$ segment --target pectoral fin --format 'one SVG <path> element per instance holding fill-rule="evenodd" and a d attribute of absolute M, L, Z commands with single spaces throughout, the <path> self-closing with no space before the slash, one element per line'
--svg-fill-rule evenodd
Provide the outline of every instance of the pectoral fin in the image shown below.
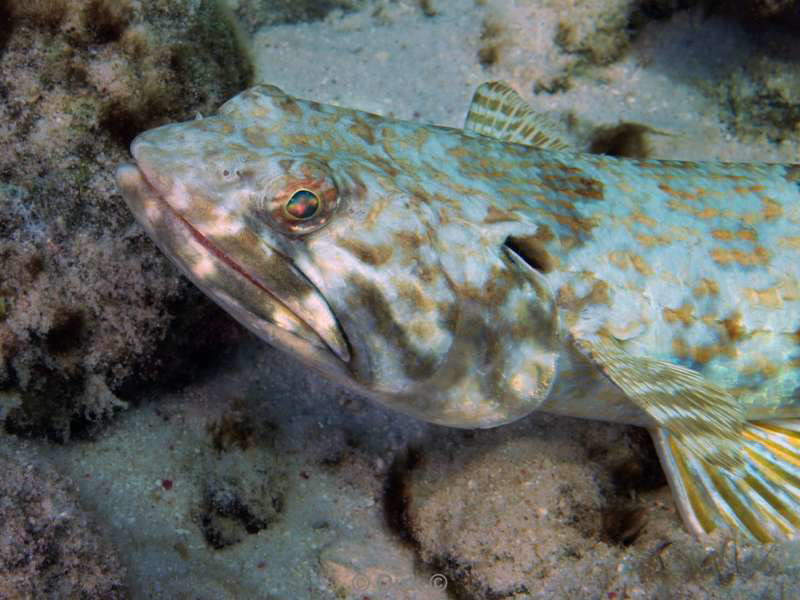
<path fill-rule="evenodd" d="M 698 372 L 669 362 L 632 356 L 611 339 L 598 337 L 591 339 L 573 339 L 575 347 L 599 368 L 630 400 L 651 418 L 650 429 L 679 510 L 688 528 L 698 536 L 721 527 L 766 542 L 778 539 L 794 539 L 800 532 L 800 418 L 769 421 L 748 421 L 740 404 L 724 389 L 708 381 Z"/>

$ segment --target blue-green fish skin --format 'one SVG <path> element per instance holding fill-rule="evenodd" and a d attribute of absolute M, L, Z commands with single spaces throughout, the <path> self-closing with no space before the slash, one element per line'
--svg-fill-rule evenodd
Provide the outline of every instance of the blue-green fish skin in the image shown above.
<path fill-rule="evenodd" d="M 294 98 L 271 86 L 255 86 L 224 104 L 215 116 L 145 131 L 131 145 L 135 164 L 120 167 L 116 176 L 126 202 L 151 236 L 192 281 L 256 334 L 343 383 L 392 408 L 432 422 L 461 427 L 488 427 L 510 422 L 536 410 L 642 425 L 651 431 L 679 509 L 689 529 L 700 536 L 720 527 L 764 541 L 796 537 L 800 520 L 800 166 L 787 164 L 630 160 L 572 152 L 508 86 L 493 81 L 478 88 L 463 130 L 390 120 L 366 113 Z"/>

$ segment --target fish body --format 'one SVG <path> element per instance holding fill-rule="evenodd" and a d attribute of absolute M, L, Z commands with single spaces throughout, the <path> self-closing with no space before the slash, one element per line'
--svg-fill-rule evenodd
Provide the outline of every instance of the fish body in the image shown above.
<path fill-rule="evenodd" d="M 353 110 L 293 98 L 272 86 L 256 86 L 229 100 L 213 117 L 161 127 L 141 134 L 131 145 L 136 164 L 119 167 L 116 178 L 126 201 L 150 235 L 191 280 L 257 335 L 363 394 L 397 410 L 436 423 L 460 427 L 488 427 L 510 422 L 535 410 L 642 425 L 650 429 L 682 516 L 690 530 L 700 535 L 721 526 L 764 541 L 795 537 L 800 523 L 800 166 L 621 159 L 568 151 L 512 89 L 494 81 L 478 88 L 463 130 L 392 120 Z"/>

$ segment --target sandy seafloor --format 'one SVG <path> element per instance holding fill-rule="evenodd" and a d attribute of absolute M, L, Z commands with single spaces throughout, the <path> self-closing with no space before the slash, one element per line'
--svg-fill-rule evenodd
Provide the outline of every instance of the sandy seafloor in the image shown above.
<path fill-rule="evenodd" d="M 61 446 L 27 445 L 49 457 L 77 486 L 80 502 L 119 551 L 136 598 L 593 598 L 800 598 L 800 553 L 790 544 L 769 551 L 716 545 L 691 542 L 681 526 L 665 486 L 634 499 L 648 516 L 642 535 L 627 548 L 606 543 L 591 524 L 604 518 L 600 492 L 615 460 L 630 459 L 628 428 L 536 415 L 503 429 L 468 434 L 428 425 L 377 407 L 328 382 L 254 339 L 220 361 L 203 379 L 180 391 L 153 392 L 136 407 L 122 413 L 98 440 Z M 294 95 L 406 119 L 460 127 L 474 87 L 489 79 L 505 79 L 560 123 L 569 112 L 574 127 L 565 135 L 581 148 L 588 129 L 622 120 L 639 122 L 666 134 L 648 136 L 654 158 L 791 161 L 799 155 L 795 143 L 736 138 L 724 124 L 724 109 L 696 84 L 752 52 L 747 36 L 729 22 L 690 11 L 647 26 L 624 59 L 571 76 L 569 91 L 532 95 L 534 82 L 555 77 L 571 59 L 552 42 L 566 3 L 495 1 L 479 6 L 472 0 L 435 0 L 436 16 L 426 17 L 416 1 L 388 2 L 380 13 L 334 14 L 319 23 L 268 27 L 251 40 L 259 79 Z M 232 517 L 215 524 L 232 543 L 214 550 L 201 533 L 209 490 L 224 489 L 229 481 L 251 513 L 274 515 L 256 534 Z M 219 453 L 210 446 L 207 422 L 232 411 L 255 425 L 246 448 Z M 410 544 L 386 514 L 402 492 L 421 495 L 412 529 L 420 545 Z M 476 59 L 487 14 L 506 25 L 499 62 L 486 69 Z M 396 463 L 410 446 L 423 464 L 398 487 Z M 568 507 L 558 506 L 564 493 L 577 501 Z M 436 587 L 440 573 L 449 581 L 445 591 Z M 521 456 L 520 447 L 537 453 L 530 460 Z M 525 489 L 536 502 L 525 503 Z M 508 471 L 524 474 L 506 479 Z"/>

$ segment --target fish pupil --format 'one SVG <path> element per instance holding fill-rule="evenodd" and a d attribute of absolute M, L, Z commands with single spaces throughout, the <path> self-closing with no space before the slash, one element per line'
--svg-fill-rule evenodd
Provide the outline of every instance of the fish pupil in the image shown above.
<path fill-rule="evenodd" d="M 294 192 L 288 201 L 285 207 L 286 212 L 291 218 L 304 220 L 314 216 L 318 210 L 320 202 L 318 196 L 309 190 L 301 189 Z"/>

